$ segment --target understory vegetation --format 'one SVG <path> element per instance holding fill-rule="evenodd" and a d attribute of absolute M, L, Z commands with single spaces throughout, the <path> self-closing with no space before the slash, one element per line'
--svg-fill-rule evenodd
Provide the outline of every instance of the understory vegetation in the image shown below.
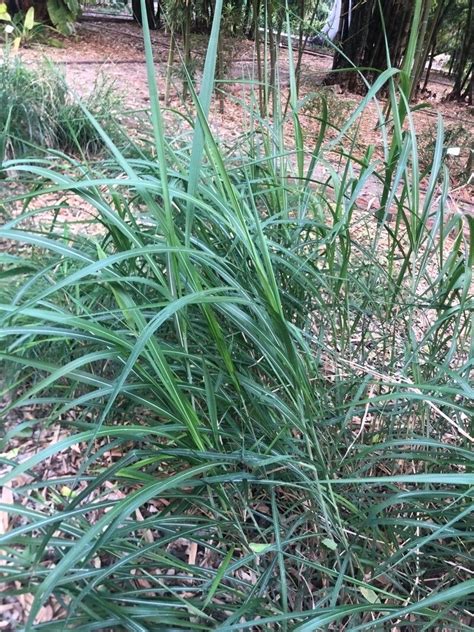
<path fill-rule="evenodd" d="M 100 122 L 103 129 L 114 139 L 118 133 L 118 118 L 122 109 L 120 97 L 111 82 L 100 77 L 87 96 L 81 99 L 71 93 L 61 70 L 46 61 L 38 67 L 30 67 L 17 56 L 13 55 L 6 49 L 0 68 L 0 158 L 43 153 L 48 149 L 57 149 L 67 153 L 80 153 L 89 157 L 105 149 L 103 139 L 86 114 L 85 109 Z"/>
<path fill-rule="evenodd" d="M 246 132 L 229 148 L 213 137 L 208 126 L 220 16 L 217 8 L 199 97 L 189 84 L 197 119 L 189 136 L 166 133 L 146 25 L 145 40 L 150 88 L 150 144 L 126 153 L 104 128 L 97 113 L 86 113 L 87 127 L 108 153 L 92 162 L 60 152 L 3 160 L 9 195 L 5 195 L 0 310 L 6 431 L 2 444 L 2 484 L 13 493 L 0 507 L 9 517 L 8 529 L 0 538 L 1 574 L 7 596 L 32 595 L 23 630 L 166 630 L 469 630 L 472 619 L 472 430 L 472 308 L 473 220 L 449 207 L 450 184 L 442 119 L 438 123 L 430 164 L 422 171 L 418 162 L 417 137 L 407 101 L 406 75 L 390 67 L 380 76 L 335 135 L 325 99 L 319 103 L 320 129 L 317 138 L 304 138 L 290 54 L 290 106 L 284 115 L 286 96 L 272 103 L 273 120 L 261 117 L 256 88 L 247 111 Z M 377 159 L 370 147 L 361 161 L 346 143 L 370 101 L 378 104 L 385 159 Z M 52 438 L 37 451 L 22 453 L 21 442 L 39 427 Z M 82 207 L 82 225 L 69 225 L 63 218 L 72 204 Z M 391 110 L 387 121 L 377 98 L 382 87 L 390 94 Z M 381 191 L 374 206 L 361 201 L 368 185 Z M 45 146 L 43 128 L 27 140 Z M 58 475 L 44 475 L 61 459 L 64 465 Z M 46 622 L 40 614 L 47 605 L 55 616 Z"/>

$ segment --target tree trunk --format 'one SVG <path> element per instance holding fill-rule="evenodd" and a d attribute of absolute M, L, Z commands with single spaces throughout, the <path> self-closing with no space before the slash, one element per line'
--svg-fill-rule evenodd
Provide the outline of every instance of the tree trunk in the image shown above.
<path fill-rule="evenodd" d="M 153 0 L 146 0 L 145 4 L 147 20 L 149 28 L 155 30 L 158 26 L 154 9 Z M 139 24 L 143 24 L 142 8 L 141 4 L 141 0 L 132 0 L 132 12 L 135 19 Z"/>
<path fill-rule="evenodd" d="M 433 41 L 431 46 L 431 50 L 429 54 L 429 63 L 427 68 L 423 85 L 421 89 L 423 93 L 427 88 L 427 87 L 431 73 L 432 67 L 436 53 L 437 38 L 435 37 Z"/>
<path fill-rule="evenodd" d="M 39 22 L 43 22 L 48 21 L 47 0 L 7 0 L 6 4 L 9 12 L 12 16 L 20 12 L 26 13 L 30 7 L 34 7 L 35 11 L 35 20 Z"/>
<path fill-rule="evenodd" d="M 169 99 L 172 77 L 172 73 L 175 54 L 176 42 L 174 30 L 173 26 L 171 26 L 170 37 L 170 46 L 168 54 L 167 69 L 166 73 L 165 92 L 164 100 L 165 106 L 169 106 Z"/>
<path fill-rule="evenodd" d="M 191 67 L 191 28 L 192 12 L 191 1 L 187 0 L 185 7 L 183 30 L 182 34 L 183 38 L 184 58 L 184 63 L 185 67 L 192 76 Z M 188 81 L 187 77 L 183 77 L 183 99 L 187 99 L 188 85 Z"/>
<path fill-rule="evenodd" d="M 270 57 L 269 80 L 269 91 L 267 97 L 267 108 L 270 97 L 273 104 L 275 101 L 276 79 L 277 64 L 276 47 L 276 40 L 274 30 L 273 0 L 267 0 L 266 6 L 267 16 L 265 27 L 268 33 L 268 45 Z"/>
<path fill-rule="evenodd" d="M 438 7 L 432 21 L 431 29 L 429 35 L 429 37 L 426 43 L 426 56 L 423 62 L 420 78 L 420 80 L 426 65 L 426 61 L 429 59 L 428 69 L 426 71 L 423 87 L 423 91 L 426 90 L 428 83 L 435 55 L 436 55 L 436 49 L 439 29 L 449 7 L 450 0 L 439 0 Z"/>
<path fill-rule="evenodd" d="M 263 66 L 261 42 L 261 35 L 259 25 L 259 20 L 261 9 L 260 0 L 253 0 L 253 26 L 256 55 L 257 75 L 260 115 L 265 116 L 265 97 L 263 87 Z"/>
<path fill-rule="evenodd" d="M 252 33 L 252 23 L 251 16 L 253 5 L 253 0 L 246 0 L 245 9 L 244 15 L 242 23 L 242 34 L 249 38 L 251 37 Z"/>
<path fill-rule="evenodd" d="M 422 14 L 422 18 L 419 37 L 418 37 L 412 74 L 412 87 L 410 97 L 411 100 L 418 91 L 418 84 L 426 64 L 426 60 L 429 52 L 431 33 L 428 29 L 429 19 L 432 6 L 432 0 L 425 0 Z"/>
<path fill-rule="evenodd" d="M 463 88 L 466 84 L 466 80 L 469 81 L 469 74 L 473 71 L 470 69 L 466 76 L 466 66 L 473 57 L 474 55 L 473 47 L 474 43 L 473 23 L 473 2 L 469 2 L 468 11 L 464 33 L 464 37 L 455 68 L 455 83 L 452 91 L 449 97 L 452 100 L 461 100 L 463 97 Z"/>
<path fill-rule="evenodd" d="M 380 73 L 388 67 L 386 36 L 391 65 L 397 67 L 401 64 L 407 42 L 414 6 L 412 0 L 362 0 L 356 3 L 346 0 L 342 0 L 342 7 L 339 31 L 337 38 L 338 49 L 334 57 L 333 72 L 329 78 L 329 83 L 339 83 L 348 90 L 364 92 L 366 88 L 364 81 L 354 67 L 359 68 L 367 82 L 372 83 Z M 352 11 L 349 15 L 349 10 L 352 5 Z"/>
<path fill-rule="evenodd" d="M 474 63 L 470 66 L 470 71 L 467 73 L 465 83 L 463 84 L 462 91 L 465 86 L 465 91 L 461 95 L 462 100 L 467 100 L 469 105 L 473 105 L 474 78 Z"/>

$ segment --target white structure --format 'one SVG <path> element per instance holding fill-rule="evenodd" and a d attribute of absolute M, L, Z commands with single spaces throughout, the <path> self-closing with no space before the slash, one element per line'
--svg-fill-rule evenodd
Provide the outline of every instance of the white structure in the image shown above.
<path fill-rule="evenodd" d="M 341 13 L 341 8 L 342 0 L 335 0 L 333 6 L 329 15 L 326 23 L 321 32 L 321 34 L 330 40 L 333 41 L 338 33 L 340 21 Z"/>
<path fill-rule="evenodd" d="M 334 0 L 333 6 L 327 19 L 326 23 L 319 34 L 310 40 L 314 44 L 318 44 L 322 45 L 326 40 L 334 41 L 338 33 L 340 24 L 342 8 L 342 0 Z M 348 13 L 348 21 L 349 27 L 351 22 L 352 8 L 353 0 L 349 0 Z"/>

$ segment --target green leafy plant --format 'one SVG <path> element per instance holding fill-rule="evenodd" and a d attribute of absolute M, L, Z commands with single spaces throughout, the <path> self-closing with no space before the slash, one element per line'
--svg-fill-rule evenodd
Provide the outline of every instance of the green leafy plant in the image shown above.
<path fill-rule="evenodd" d="M 80 12 L 80 5 L 78 0 L 47 0 L 47 7 L 48 15 L 54 27 L 61 33 L 65 35 L 71 35 L 74 31 L 74 27 Z"/>
<path fill-rule="evenodd" d="M 221 150 L 207 123 L 212 95 L 222 2 L 217 3 L 199 98 L 190 83 L 197 118 L 188 144 L 166 135 L 146 24 L 145 41 L 150 92 L 153 159 L 141 152 L 128 159 L 92 115 L 87 118 L 109 150 L 108 158 L 92 164 L 69 159 L 65 169 L 43 159 L 6 161 L 28 192 L 5 198 L 6 208 L 21 200 L 24 212 L 7 220 L 0 233 L 9 247 L 3 256 L 1 317 L 7 426 L 4 455 L 2 483 L 12 494 L 12 502 L 0 505 L 9 517 L 9 528 L 0 538 L 3 580 L 7 596 L 33 595 L 23 629 L 200 630 L 368 630 L 407 626 L 417 629 L 469 629 L 473 581 L 469 576 L 473 475 L 469 420 L 472 415 L 471 372 L 473 228 L 470 218 L 445 216 L 449 180 L 443 159 L 443 124 L 439 122 L 428 190 L 420 197 L 416 131 L 411 124 L 393 152 L 383 114 L 379 124 L 393 179 L 379 196 L 393 212 L 393 221 L 381 224 L 358 202 L 366 183 L 374 178 L 383 184 L 388 171 L 382 160 L 354 158 L 343 142 L 370 100 L 376 102 L 383 80 L 370 89 L 337 136 L 327 135 L 328 113 L 321 112 L 321 130 L 308 149 L 303 143 L 292 58 L 290 54 L 291 105 L 286 121 L 280 103 L 271 124 L 249 106 L 249 132 L 228 155 Z M 88 211 L 87 231 L 71 231 L 62 215 L 69 199 L 78 198 Z M 30 408 L 52 440 L 23 456 L 19 437 L 33 433 L 38 421 L 20 414 Z M 341 152 L 342 170 L 332 169 L 327 155 Z M 319 165 L 329 168 L 325 182 L 316 176 Z M 64 464 L 58 474 L 49 474 L 54 463 Z"/>
<path fill-rule="evenodd" d="M 12 156 L 47 149 L 58 149 L 68 152 L 84 151 L 88 155 L 97 153 L 104 145 L 100 135 L 84 113 L 81 103 L 85 104 L 113 135 L 118 127 L 117 117 L 120 110 L 120 99 L 110 83 L 99 77 L 91 95 L 80 101 L 70 93 L 64 77 L 59 70 L 48 63 L 34 69 L 29 67 L 17 57 L 6 54 L 0 69 L 0 126 L 4 134 L 3 144 Z"/>
<path fill-rule="evenodd" d="M 80 13 L 80 6 L 78 0 L 47 0 L 45 6 L 45 10 L 38 15 L 38 22 L 35 22 L 35 7 L 31 6 L 24 15 L 21 11 L 13 15 L 9 15 L 6 3 L 0 2 L 0 21 L 6 21 L 15 26 L 16 33 L 15 37 L 20 37 L 21 40 L 29 40 L 33 38 L 37 32 L 42 33 L 44 26 L 43 22 L 48 21 L 52 24 L 56 31 L 64 35 L 71 35 L 74 31 L 75 25 Z"/>
<path fill-rule="evenodd" d="M 0 21 L 6 22 L 10 22 L 11 21 L 11 17 L 8 11 L 8 7 L 7 7 L 6 3 L 2 2 L 1 4 L 0 2 Z"/>
<path fill-rule="evenodd" d="M 34 7 L 30 7 L 24 16 L 20 15 L 19 20 L 16 16 L 13 20 L 8 12 L 6 4 L 0 3 L 0 21 L 5 22 L 4 34 L 3 38 L 7 47 L 11 46 L 13 52 L 17 51 L 20 45 L 30 41 L 34 36 L 35 30 L 38 26 L 35 21 L 35 11 Z M 9 40 L 12 40 L 11 45 Z"/>
<path fill-rule="evenodd" d="M 341 129 L 354 109 L 356 102 L 347 98 L 341 99 L 331 87 L 322 87 L 315 93 L 309 96 L 304 99 L 303 112 L 317 118 L 321 118 L 325 112 L 328 119 L 328 123 L 337 131 Z"/>

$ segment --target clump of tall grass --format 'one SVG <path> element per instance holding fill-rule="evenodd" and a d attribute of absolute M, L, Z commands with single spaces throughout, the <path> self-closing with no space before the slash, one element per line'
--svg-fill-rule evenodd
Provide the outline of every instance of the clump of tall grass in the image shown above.
<path fill-rule="evenodd" d="M 0 67 L 0 140 L 4 155 L 8 157 L 26 155 L 49 149 L 59 150 L 68 153 L 80 153 L 90 156 L 99 152 L 104 148 L 103 141 L 88 117 L 84 113 L 83 106 L 91 113 L 112 136 L 117 136 L 115 130 L 118 125 L 118 116 L 121 110 L 120 98 L 110 82 L 99 77 L 92 91 L 81 100 L 72 94 L 68 87 L 64 76 L 58 68 L 47 62 L 34 67 L 27 64 L 18 56 L 10 55 L 6 49 Z"/>
<path fill-rule="evenodd" d="M 150 48 L 146 39 L 156 160 L 125 157 L 93 118 L 89 119 L 111 154 L 101 168 L 70 162 L 66 175 L 43 161 L 10 161 L 5 167 L 35 178 L 35 191 L 24 196 L 25 216 L 10 220 L 0 231 L 3 240 L 32 247 L 30 256 L 13 248 L 4 258 L 1 316 L 4 361 L 11 400 L 5 415 L 33 405 L 69 432 L 25 459 L 13 452 L 4 456 L 3 485 L 12 487 L 14 503 L 0 506 L 9 516 L 9 531 L 0 537 L 6 595 L 33 594 L 25 630 L 278 630 L 469 629 L 472 581 L 469 568 L 473 483 L 470 420 L 472 226 L 461 216 L 446 217 L 448 176 L 443 163 L 443 129 L 440 121 L 428 192 L 420 197 L 415 129 L 403 134 L 384 200 L 393 222 L 374 220 L 373 212 L 357 205 L 366 182 L 386 176 L 386 165 L 341 151 L 346 163 L 321 183 L 316 169 L 345 136 L 325 138 L 325 125 L 308 153 L 302 143 L 296 98 L 291 98 L 294 142 L 282 134 L 283 119 L 275 118 L 271 127 L 254 112 L 248 151 L 230 165 L 207 127 L 217 40 L 216 27 L 210 41 L 200 98 L 193 93 L 198 117 L 190 148 L 177 148 L 165 138 Z M 57 229 L 58 205 L 46 230 L 28 230 L 24 221 L 49 210 L 28 205 L 45 194 L 79 195 L 95 215 L 99 229 L 94 238 Z M 80 464 L 54 478 L 41 478 L 41 466 L 63 455 L 75 462 Z M 52 621 L 33 624 L 44 603 L 57 613 Z M 27 420 L 9 431 L 4 442 L 33 426 Z M 346 124 L 354 125 L 364 102 Z"/>

